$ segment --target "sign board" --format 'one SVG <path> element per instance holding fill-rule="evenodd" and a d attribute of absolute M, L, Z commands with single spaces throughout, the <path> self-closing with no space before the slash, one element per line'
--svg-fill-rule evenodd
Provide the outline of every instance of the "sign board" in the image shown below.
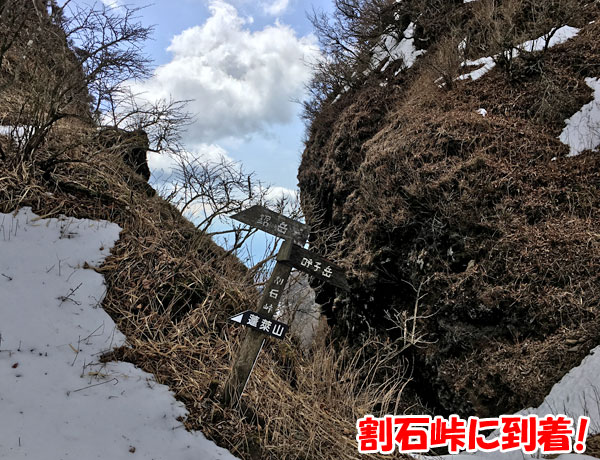
<path fill-rule="evenodd" d="M 325 259 L 302 248 L 308 239 L 310 230 L 308 226 L 272 211 L 262 206 L 256 205 L 233 216 L 231 218 L 284 239 L 272 274 L 265 286 L 257 311 L 245 311 L 229 319 L 251 329 L 245 336 L 223 391 L 223 403 L 228 406 L 239 402 L 265 340 L 265 334 L 282 340 L 288 330 L 289 326 L 272 318 L 275 313 L 293 267 L 342 289 L 350 290 L 342 269 Z"/>
<path fill-rule="evenodd" d="M 349 291 L 350 289 L 343 270 L 342 269 L 326 259 L 297 245 L 291 245 L 284 250 L 280 251 L 277 257 L 277 261 L 286 263 L 299 270 L 344 290 Z"/>
<path fill-rule="evenodd" d="M 288 331 L 289 327 L 290 326 L 258 313 L 249 310 L 229 318 L 230 320 L 259 331 L 279 339 L 283 339 Z"/>
<path fill-rule="evenodd" d="M 308 238 L 310 231 L 309 226 L 272 211 L 260 205 L 256 205 L 230 217 L 236 220 L 264 231 L 278 237 L 286 239 L 292 239 L 294 242 L 303 246 Z"/>

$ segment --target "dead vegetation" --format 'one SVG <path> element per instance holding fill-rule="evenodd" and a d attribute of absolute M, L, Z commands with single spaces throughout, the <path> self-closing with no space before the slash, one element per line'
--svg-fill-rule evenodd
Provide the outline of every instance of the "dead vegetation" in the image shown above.
<path fill-rule="evenodd" d="M 102 267 L 91 267 L 106 276 L 107 294 L 103 306 L 126 335 L 130 345 L 103 358 L 127 360 L 154 374 L 159 382 L 167 384 L 186 405 L 191 414 L 184 422 L 189 429 L 201 429 L 206 435 L 242 458 L 273 459 L 304 458 L 357 459 L 355 420 L 366 413 L 399 412 L 401 406 L 397 398 L 409 376 L 390 378 L 398 370 L 399 348 L 394 344 L 369 341 L 359 350 L 351 352 L 342 347 L 333 349 L 324 338 L 307 354 L 289 340 L 266 347 L 246 391 L 241 408 L 223 409 L 217 401 L 240 340 L 240 328 L 226 322 L 229 316 L 256 303 L 258 295 L 246 268 L 183 218 L 175 208 L 157 196 L 149 197 L 144 189 L 135 186 L 144 181 L 129 168 L 114 151 L 101 151 L 89 157 L 88 150 L 98 146 L 83 141 L 87 138 L 85 130 L 78 132 L 71 128 L 50 138 L 48 148 L 71 139 L 70 162 L 55 165 L 50 173 L 24 166 L 9 170 L 0 162 L 0 212 L 10 212 L 22 206 L 30 206 L 41 216 L 54 217 L 60 214 L 82 218 L 107 219 L 124 228 L 111 254 Z M 380 383 L 382 375 L 389 375 L 384 384 Z"/>
<path fill-rule="evenodd" d="M 270 345 L 262 355 L 239 409 L 224 409 L 216 402 L 239 342 L 239 328 L 226 322 L 227 316 L 256 304 L 257 293 L 245 267 L 187 222 L 173 206 L 158 197 L 149 197 L 145 182 L 125 165 L 116 149 L 103 149 L 90 129 L 73 123 L 53 128 L 37 150 L 34 164 L 14 154 L 20 148 L 1 135 L 4 155 L 0 164 L 0 211 L 7 212 L 29 204 L 40 216 L 68 216 L 109 219 L 124 228 L 111 256 L 99 270 L 105 276 L 108 289 L 104 305 L 132 345 L 105 357 L 130 360 L 169 386 L 191 411 L 184 423 L 189 428 L 201 428 L 205 434 L 244 459 L 356 459 L 355 421 L 366 414 L 424 412 L 424 407 L 467 414 L 496 414 L 533 404 L 598 342 L 599 204 L 599 158 L 591 154 L 565 160 L 566 148 L 556 140 L 562 121 L 590 98 L 582 78 L 597 74 L 599 25 L 586 26 L 577 39 L 545 54 L 540 73 L 529 72 L 526 60 L 515 61 L 512 76 L 494 72 L 481 81 L 444 89 L 437 86 L 434 66 L 415 67 L 410 79 L 401 74 L 384 89 L 374 76 L 361 91 L 350 92 L 334 107 L 328 104 L 316 117 L 299 177 L 305 189 L 317 192 L 303 201 L 320 206 L 311 217 L 321 233 L 335 236 L 322 245 L 343 258 L 356 286 L 351 298 L 336 297 L 326 289 L 319 294 L 339 339 L 323 339 L 304 355 L 291 341 Z M 489 112 L 487 119 L 474 112 L 482 106 Z M 457 60 L 450 57 L 444 66 L 449 70 Z"/>
<path fill-rule="evenodd" d="M 154 374 L 159 382 L 167 384 L 186 405 L 190 416 L 183 422 L 187 428 L 201 429 L 207 436 L 242 458 L 273 459 L 358 459 L 355 438 L 355 420 L 367 412 L 378 413 L 398 411 L 398 396 L 408 376 L 381 384 L 380 377 L 397 371 L 398 351 L 396 345 L 372 340 L 357 352 L 336 352 L 325 339 L 305 354 L 291 341 L 266 346 L 239 408 L 223 409 L 218 402 L 221 389 L 240 341 L 240 328 L 227 322 L 228 316 L 256 305 L 258 297 L 253 275 L 239 260 L 215 244 L 208 235 L 183 218 L 179 209 L 154 194 L 144 179 L 125 163 L 127 146 L 118 129 L 109 143 L 96 129 L 91 111 L 100 108 L 109 96 L 129 95 L 120 92 L 119 78 L 141 69 L 142 60 L 127 60 L 127 48 L 115 50 L 117 62 L 93 61 L 94 48 L 99 45 L 92 37 L 88 47 L 69 55 L 63 35 L 36 12 L 27 27 L 15 21 L 19 39 L 10 40 L 1 68 L 4 86 L 0 103 L 2 123 L 12 127 L 10 134 L 0 136 L 0 212 L 11 212 L 25 205 L 44 217 L 66 216 L 110 220 L 123 228 L 111 255 L 101 267 L 89 267 L 104 274 L 108 290 L 103 306 L 128 338 L 129 346 L 114 351 L 103 359 L 125 359 Z M 77 18 L 90 27 L 112 24 L 123 39 L 141 37 L 148 29 L 112 16 L 115 11 L 103 9 Z M 84 65 L 86 58 L 117 73 L 99 81 L 84 72 L 74 72 L 60 85 L 61 72 Z M 35 48 L 44 37 L 45 27 L 62 45 L 44 61 L 43 48 Z M 164 149 L 172 127 L 186 120 L 176 103 L 173 124 L 165 131 L 158 128 L 155 145 Z M 15 71 L 14 59 L 28 49 L 32 59 Z M 58 60 L 59 73 L 53 76 L 51 59 Z M 199 188 L 206 185 L 201 174 L 194 178 Z M 68 110 L 74 100 L 81 113 Z M 164 112 L 150 112 L 152 122 Z M 145 117 L 149 112 L 144 109 L 132 115 Z M 91 97 L 82 89 L 92 83 Z M 48 93 L 40 91 L 49 77 Z M 28 35 L 31 24 L 36 31 L 35 37 Z M 10 1 L 0 5 L 24 6 Z M 33 72 L 38 60 L 42 71 Z M 121 64 L 126 66 L 123 74 L 118 71 Z"/>
<path fill-rule="evenodd" d="M 510 63 L 510 73 L 498 68 L 478 81 L 456 81 L 440 88 L 441 78 L 455 79 L 457 58 L 444 53 L 462 34 L 449 27 L 451 44 L 441 41 L 439 54 L 434 46 L 407 72 L 393 79 L 390 73 L 369 76 L 363 86 L 342 96 L 334 105 L 329 99 L 312 123 L 299 175 L 302 197 L 318 204 L 327 218 L 322 225 L 333 225 L 341 237 L 326 249 L 353 274 L 353 292 L 349 298 L 340 298 L 324 288 L 318 295 L 337 334 L 358 343 L 374 330 L 400 341 L 411 328 L 415 302 L 419 299 L 417 329 L 420 341 L 404 352 L 414 366 L 413 388 L 436 413 L 496 415 L 539 404 L 552 385 L 600 343 L 599 288 L 600 226 L 600 158 L 591 152 L 567 159 L 568 148 L 558 140 L 565 120 L 591 99 L 585 77 L 598 77 L 599 37 L 598 6 L 590 3 L 578 8 L 580 34 L 565 44 L 537 53 L 520 55 Z M 516 43 L 542 35 L 538 30 L 526 37 L 513 37 Z M 478 52 L 488 56 L 499 49 L 487 48 Z M 383 91 L 379 84 L 385 77 L 389 81 Z M 482 108 L 488 112 L 486 117 L 476 112 Z M 518 2 L 529 7 L 537 2 Z M 406 327 L 395 327 L 399 319 Z"/>

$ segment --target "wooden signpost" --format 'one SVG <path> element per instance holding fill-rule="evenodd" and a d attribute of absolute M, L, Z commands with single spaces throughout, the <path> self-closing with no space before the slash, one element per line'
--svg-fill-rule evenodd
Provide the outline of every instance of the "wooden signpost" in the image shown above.
<path fill-rule="evenodd" d="M 334 264 L 302 247 L 308 239 L 309 227 L 258 205 L 232 216 L 232 218 L 284 239 L 282 246 L 277 257 L 277 262 L 270 278 L 264 288 L 257 311 L 245 311 L 229 319 L 249 328 L 244 339 L 230 375 L 225 385 L 223 399 L 225 405 L 232 406 L 238 403 L 267 336 L 283 339 L 289 327 L 273 319 L 292 269 L 296 268 L 342 289 L 349 290 L 348 284 L 342 270 Z"/>
<path fill-rule="evenodd" d="M 260 205 L 256 205 L 230 217 L 231 218 L 286 240 L 291 238 L 297 245 L 304 246 L 310 233 L 310 228 L 304 224 L 272 211 Z"/>

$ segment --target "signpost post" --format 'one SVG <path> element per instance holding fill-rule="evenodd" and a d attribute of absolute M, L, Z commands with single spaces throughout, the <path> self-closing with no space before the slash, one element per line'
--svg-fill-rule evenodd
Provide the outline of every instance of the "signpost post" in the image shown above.
<path fill-rule="evenodd" d="M 256 311 L 245 311 L 229 319 L 249 327 L 224 389 L 223 400 L 224 405 L 232 406 L 238 403 L 267 336 L 283 339 L 289 327 L 273 319 L 292 269 L 296 268 L 342 289 L 349 290 L 343 271 L 337 266 L 318 255 L 312 253 L 302 247 L 308 239 L 309 227 L 301 223 L 257 205 L 233 216 L 232 218 L 284 239 L 282 246 L 277 257 L 277 262 L 270 278 L 266 284 Z"/>

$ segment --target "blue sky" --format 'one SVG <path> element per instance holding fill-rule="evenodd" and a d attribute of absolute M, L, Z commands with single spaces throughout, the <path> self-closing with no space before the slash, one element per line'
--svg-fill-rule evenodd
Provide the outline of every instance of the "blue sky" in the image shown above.
<path fill-rule="evenodd" d="M 153 39 L 146 44 L 145 51 L 154 61 L 156 68 L 152 79 L 133 86 L 133 90 L 148 99 L 194 100 L 187 106 L 195 120 L 181 140 L 186 152 L 193 157 L 209 161 L 221 155 L 242 164 L 246 173 L 254 173 L 257 180 L 274 188 L 272 198 L 294 192 L 297 187 L 297 172 L 303 150 L 304 124 L 300 118 L 301 106 L 297 101 L 305 98 L 305 87 L 312 75 L 307 63 L 319 57 L 318 43 L 307 15 L 312 9 L 330 11 L 333 0 L 156 0 L 148 6 L 148 0 L 101 0 L 107 5 L 115 7 L 125 4 L 131 7 L 144 7 L 139 13 L 143 25 L 154 25 Z M 250 265 L 261 259 L 272 238 L 260 232 L 247 244 L 250 260 L 240 253 L 240 258 Z M 173 171 L 174 162 L 167 157 L 149 153 L 149 163 L 153 174 L 159 181 L 156 186 Z M 226 218 L 214 230 L 230 229 L 231 222 Z"/>
<path fill-rule="evenodd" d="M 304 86 L 310 78 L 310 71 L 306 63 L 316 58 L 319 49 L 306 13 L 313 9 L 329 10 L 332 0 L 303 1 L 299 0 L 157 0 L 140 11 L 142 23 L 156 27 L 151 41 L 147 43 L 146 50 L 157 66 L 155 78 L 136 89 L 152 96 L 194 99 L 188 109 L 197 119 L 182 140 L 187 151 L 202 157 L 217 151 L 242 164 L 248 172 L 254 172 L 262 182 L 291 190 L 297 189 L 296 175 L 303 147 L 304 126 L 299 117 L 301 105 L 292 101 L 304 98 Z M 102 0 L 107 4 L 125 4 L 136 7 L 147 5 L 147 0 Z M 154 157 L 150 167 L 168 169 L 166 161 Z"/>

